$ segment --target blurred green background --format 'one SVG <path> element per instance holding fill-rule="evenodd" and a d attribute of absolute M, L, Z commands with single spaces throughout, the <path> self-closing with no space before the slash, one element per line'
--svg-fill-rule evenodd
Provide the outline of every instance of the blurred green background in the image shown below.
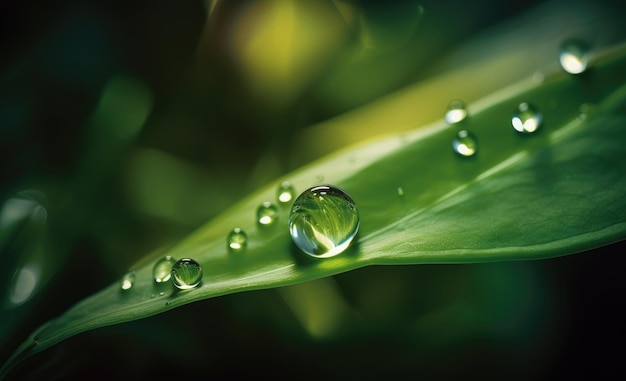
<path fill-rule="evenodd" d="M 448 100 L 459 97 L 470 102 L 556 62 L 555 45 L 569 34 L 581 35 L 599 49 L 624 41 L 623 4 L 607 1 L 298 1 L 264 0 L 260 1 L 158 1 L 133 3 L 117 1 L 4 2 L 0 20 L 3 53 L 0 62 L 0 252 L 3 265 L 0 271 L 0 358 L 3 363 L 31 331 L 85 297 L 113 282 L 143 257 L 171 245 L 260 186 L 335 149 L 392 131 L 404 131 L 441 118 Z M 249 292 L 195 303 L 152 318 L 84 333 L 29 360 L 17 372 L 28 379 L 109 378 L 266 376 L 305 378 L 461 378 L 552 379 L 572 375 L 624 375 L 619 351 L 610 348 L 623 337 L 623 286 L 619 244 L 582 254 L 543 261 L 468 265 L 369 267 L 331 278 L 275 290 Z M 407 91 L 424 91 L 424 104 L 404 106 L 395 95 Z"/>

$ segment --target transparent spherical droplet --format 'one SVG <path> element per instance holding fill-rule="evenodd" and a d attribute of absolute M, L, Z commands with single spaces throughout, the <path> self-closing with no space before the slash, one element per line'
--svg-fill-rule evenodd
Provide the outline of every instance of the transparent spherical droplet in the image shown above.
<path fill-rule="evenodd" d="M 123 275 L 122 279 L 121 280 L 121 289 L 124 290 L 130 290 L 133 286 L 135 282 L 136 278 L 136 275 L 134 271 L 130 271 Z"/>
<path fill-rule="evenodd" d="M 582 73 L 587 69 L 589 57 L 590 47 L 585 41 L 578 39 L 568 39 L 562 43 L 559 52 L 559 61 L 562 68 L 567 72 L 571 74 L 578 74 Z"/>
<path fill-rule="evenodd" d="M 445 121 L 449 124 L 454 124 L 459 123 L 464 120 L 467 116 L 467 110 L 465 105 L 463 101 L 458 100 L 454 100 L 449 104 L 444 117 Z"/>
<path fill-rule="evenodd" d="M 294 243 L 305 253 L 314 257 L 325 258 L 334 256 L 346 250 L 358 232 L 360 220 L 358 211 L 354 202 L 350 196 L 342 190 L 332 185 L 319 185 L 311 188 L 303 192 L 295 201 L 292 207 L 289 218 L 289 230 Z"/>
<path fill-rule="evenodd" d="M 247 243 L 247 235 L 243 229 L 239 228 L 234 228 L 227 236 L 227 244 L 229 249 L 235 252 L 240 252 L 246 249 Z"/>
<path fill-rule="evenodd" d="M 176 263 L 176 259 L 170 256 L 165 256 L 156 262 L 153 268 L 153 275 L 155 282 L 160 283 L 166 282 L 170 280 L 171 276 L 172 266 Z"/>
<path fill-rule="evenodd" d="M 397 190 L 397 195 L 400 196 L 404 196 L 404 191 L 403 187 L 398 187 Z"/>
<path fill-rule="evenodd" d="M 257 222 L 262 225 L 271 225 L 277 220 L 278 216 L 278 209 L 275 205 L 268 201 L 266 201 L 259 206 L 257 210 Z"/>
<path fill-rule="evenodd" d="M 542 113 L 537 110 L 534 106 L 526 102 L 522 102 L 518 107 L 512 118 L 512 125 L 514 129 L 520 133 L 526 134 L 530 134 L 534 133 L 538 130 L 542 123 L 543 117 Z"/>
<path fill-rule="evenodd" d="M 280 184 L 277 191 L 277 199 L 279 203 L 284 204 L 291 202 L 294 198 L 295 196 L 295 190 L 293 186 L 290 182 L 285 181 Z"/>
<path fill-rule="evenodd" d="M 174 285 L 179 289 L 184 290 L 193 288 L 199 285 L 202 278 L 202 269 L 199 263 L 192 259 L 188 258 L 183 258 L 176 262 L 172 268 L 171 272 Z"/>
<path fill-rule="evenodd" d="M 455 137 L 452 142 L 452 145 L 454 152 L 463 157 L 469 157 L 474 155 L 477 151 L 478 147 L 478 143 L 477 139 L 474 134 L 467 130 L 461 130 L 457 132 Z"/>
<path fill-rule="evenodd" d="M 594 110 L 594 105 L 589 103 L 584 103 L 579 106 L 579 114 L 578 116 L 579 120 L 583 121 L 587 119 L 590 113 L 591 114 Z"/>

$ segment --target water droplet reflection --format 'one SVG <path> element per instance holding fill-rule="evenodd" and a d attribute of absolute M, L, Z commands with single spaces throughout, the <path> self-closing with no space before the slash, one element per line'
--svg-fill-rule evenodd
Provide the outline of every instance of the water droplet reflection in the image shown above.
<path fill-rule="evenodd" d="M 568 39 L 562 43 L 559 52 L 559 61 L 562 68 L 567 72 L 571 74 L 578 74 L 582 73 L 587 69 L 589 57 L 590 47 L 585 41 L 578 39 Z"/>
<path fill-rule="evenodd" d="M 198 286 L 202 278 L 202 269 L 199 263 L 192 259 L 188 258 L 183 258 L 175 263 L 171 272 L 174 285 L 179 289 L 184 290 L 190 289 Z"/>
<path fill-rule="evenodd" d="M 268 201 L 266 201 L 259 206 L 257 210 L 257 222 L 262 225 L 271 225 L 277 220 L 278 216 L 278 209 L 275 205 Z"/>
<path fill-rule="evenodd" d="M 465 105 L 463 101 L 458 100 L 454 100 L 449 104 L 444 117 L 445 121 L 449 124 L 455 124 L 459 123 L 464 120 L 467 116 L 467 110 Z"/>
<path fill-rule="evenodd" d="M 153 268 L 153 275 L 155 282 L 159 283 L 163 283 L 169 281 L 171 277 L 172 266 L 177 262 L 173 257 L 169 256 L 165 256 L 156 262 Z"/>
<path fill-rule="evenodd" d="M 467 130 L 461 130 L 457 132 L 455 137 L 452 142 L 452 145 L 454 152 L 463 157 L 470 157 L 476 154 L 478 147 L 478 143 L 477 139 L 474 134 Z"/>
<path fill-rule="evenodd" d="M 346 250 L 358 232 L 360 220 L 358 211 L 354 202 L 350 196 L 342 190 L 332 185 L 319 185 L 311 188 L 302 193 L 295 201 L 289 216 L 289 228 L 291 236 L 294 242 L 302 251 L 311 256 L 321 258 L 331 257 L 339 254 Z"/>
<path fill-rule="evenodd" d="M 293 186 L 290 182 L 285 181 L 280 184 L 278 188 L 277 194 L 277 198 L 279 203 L 284 204 L 288 203 L 294 199 L 295 195 L 295 190 Z"/>
<path fill-rule="evenodd" d="M 543 117 L 542 113 L 537 110 L 534 106 L 526 102 L 522 102 L 518 107 L 512 118 L 512 125 L 515 130 L 520 133 L 525 134 L 530 134 L 534 133 L 538 130 L 542 123 Z"/>
<path fill-rule="evenodd" d="M 227 241 L 228 247 L 231 251 L 236 252 L 240 252 L 246 249 L 247 243 L 247 236 L 244 230 L 240 228 L 235 228 L 227 235 Z"/>
<path fill-rule="evenodd" d="M 121 280 L 121 289 L 124 290 L 130 290 L 133 286 L 135 282 L 136 278 L 136 275 L 134 271 L 130 271 L 125 274 L 124 275 Z"/>

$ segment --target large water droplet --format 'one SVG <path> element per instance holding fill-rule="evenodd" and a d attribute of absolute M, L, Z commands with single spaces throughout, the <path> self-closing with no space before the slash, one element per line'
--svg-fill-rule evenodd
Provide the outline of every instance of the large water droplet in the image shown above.
<path fill-rule="evenodd" d="M 458 100 L 454 100 L 449 104 L 444 117 L 445 121 L 449 124 L 454 124 L 459 123 L 464 120 L 467 116 L 467 110 L 465 105 L 463 101 Z"/>
<path fill-rule="evenodd" d="M 240 228 L 235 228 L 227 235 L 227 241 L 228 247 L 231 251 L 238 252 L 245 250 L 247 243 L 247 236 L 244 230 Z"/>
<path fill-rule="evenodd" d="M 578 39 L 568 39 L 562 43 L 559 52 L 559 61 L 563 69 L 570 74 L 578 74 L 582 73 L 587 69 L 589 57 L 590 47 L 585 41 Z"/>
<path fill-rule="evenodd" d="M 290 182 L 285 181 L 280 184 L 278 188 L 277 195 L 278 202 L 282 204 L 285 204 L 291 201 L 292 201 L 295 196 L 295 190 L 293 186 Z"/>
<path fill-rule="evenodd" d="M 538 130 L 542 123 L 543 117 L 542 113 L 537 110 L 534 106 L 526 102 L 522 102 L 518 107 L 512 118 L 512 125 L 515 130 L 521 133 L 526 134 L 530 134 L 534 133 Z"/>
<path fill-rule="evenodd" d="M 346 250 L 357 233 L 360 221 L 358 211 L 354 202 L 350 196 L 342 190 L 332 185 L 319 185 L 311 188 L 303 192 L 295 201 L 289 216 L 289 228 L 293 241 L 303 252 L 314 257 L 323 258 L 332 257 Z"/>
<path fill-rule="evenodd" d="M 477 151 L 478 147 L 478 143 L 477 139 L 473 133 L 467 130 L 461 130 L 457 132 L 455 137 L 452 142 L 452 145 L 454 152 L 463 157 L 469 157 L 474 155 Z"/>
<path fill-rule="evenodd" d="M 170 256 L 165 256 L 156 262 L 153 268 L 153 275 L 155 282 L 160 283 L 166 282 L 170 280 L 171 276 L 172 266 L 176 263 L 176 259 Z"/>
<path fill-rule="evenodd" d="M 133 271 L 132 271 L 125 273 L 121 280 L 121 289 L 124 290 L 128 290 L 132 288 L 135 282 L 136 276 L 135 272 Z"/>
<path fill-rule="evenodd" d="M 278 217 L 278 209 L 275 205 L 268 201 L 266 201 L 259 206 L 257 210 L 257 220 L 259 224 L 264 225 L 269 225 L 275 222 Z"/>
<path fill-rule="evenodd" d="M 199 285 L 202 278 L 202 269 L 199 263 L 192 259 L 188 258 L 183 258 L 175 263 L 171 271 L 173 282 L 178 289 L 184 290 L 193 288 Z"/>

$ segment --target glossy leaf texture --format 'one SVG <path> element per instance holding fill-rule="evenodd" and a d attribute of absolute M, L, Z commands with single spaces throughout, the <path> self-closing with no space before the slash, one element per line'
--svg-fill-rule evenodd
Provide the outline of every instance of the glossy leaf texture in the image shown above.
<path fill-rule="evenodd" d="M 469 117 L 458 125 L 448 125 L 443 120 L 410 132 L 386 137 L 343 150 L 278 179 L 231 208 L 170 249 L 152 255 L 135 268 L 135 281 L 130 289 L 122 290 L 121 280 L 77 304 L 63 315 L 41 327 L 18 350 L 5 366 L 4 373 L 22 359 L 83 331 L 151 316 L 185 304 L 236 292 L 283 286 L 329 276 L 370 265 L 391 264 L 461 263 L 537 259 L 572 254 L 622 240 L 626 237 L 626 88 L 626 52 L 621 48 L 605 54 L 589 71 L 579 75 L 556 72 L 541 81 L 530 79 L 502 90 L 486 99 L 468 105 Z M 288 230 L 290 204 L 284 205 L 277 200 L 277 191 L 282 181 L 291 182 L 297 193 L 320 183 L 336 185 L 346 191 L 355 201 L 360 213 L 360 230 L 349 250 L 335 257 L 324 259 L 311 258 L 300 252 L 293 243 Z M 154 262 L 166 254 L 178 259 L 191 257 L 202 266 L 203 277 L 199 286 L 188 290 L 177 290 L 168 282 L 155 283 L 152 274 Z M 512 128 L 511 119 L 519 104 L 525 102 L 532 103 L 543 115 L 543 123 L 535 134 L 521 135 Z M 468 129 L 477 137 L 478 151 L 473 157 L 460 157 L 452 151 L 452 140 L 459 129 Z M 257 224 L 256 210 L 266 200 L 278 205 L 277 221 L 267 226 Z M 246 249 L 235 253 L 228 248 L 227 235 L 234 228 L 242 228 L 248 236 Z M 414 109 L 406 112 L 419 111 L 419 98 Z"/>

